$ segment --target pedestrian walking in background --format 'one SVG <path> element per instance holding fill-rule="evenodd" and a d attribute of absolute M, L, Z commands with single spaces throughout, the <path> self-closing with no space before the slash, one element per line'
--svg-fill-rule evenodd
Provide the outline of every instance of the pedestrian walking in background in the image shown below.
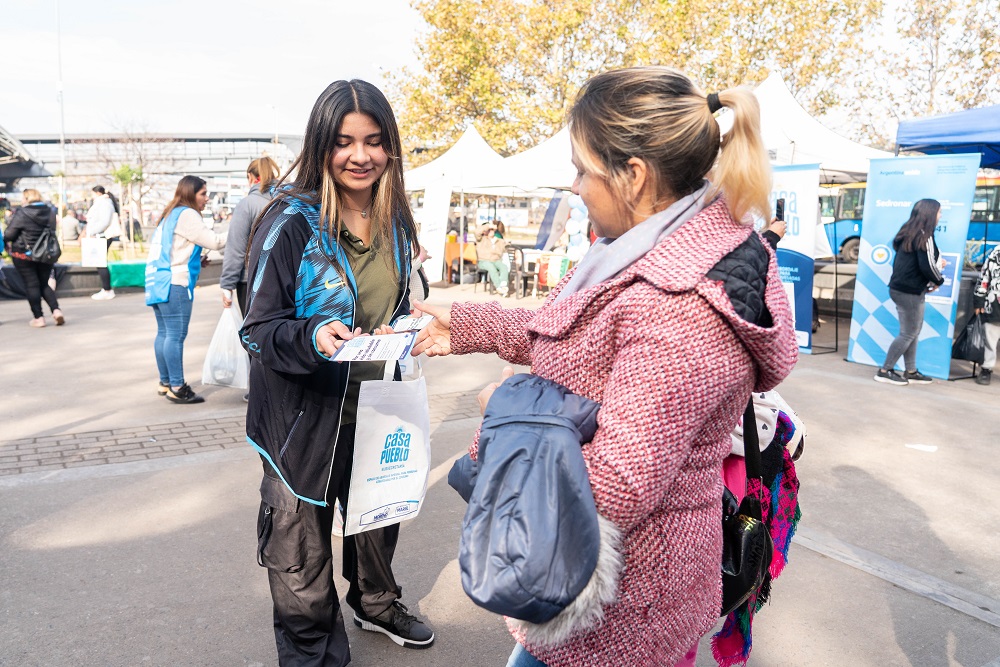
<path fill-rule="evenodd" d="M 498 304 L 453 304 L 450 311 L 417 303 L 417 308 L 437 317 L 420 335 L 412 354 L 494 353 L 516 364 L 531 364 L 532 372 L 600 405 L 595 435 L 582 449 L 601 526 L 602 547 L 591 583 L 562 614 L 539 626 L 507 619 L 517 644 L 507 666 L 593 667 L 624 663 L 637 666 L 694 665 L 698 639 L 716 624 L 721 607 L 722 514 L 722 460 L 731 452 L 730 436 L 753 391 L 770 390 L 790 372 L 798 356 L 791 316 L 774 255 L 752 228 L 751 213 L 769 218 L 770 167 L 760 133 L 759 106 L 749 89 L 732 89 L 706 96 L 685 75 L 665 67 L 642 67 L 603 73 L 585 83 L 570 113 L 570 133 L 577 176 L 572 189 L 584 199 L 598 240 L 581 262 L 550 294 L 540 310 L 504 309 Z M 713 114 L 725 106 L 734 114 L 734 125 L 723 141 Z M 742 283 L 737 276 L 758 277 Z"/>
<path fill-rule="evenodd" d="M 118 241 L 122 232 L 120 225 L 120 211 L 117 201 L 107 192 L 103 186 L 97 185 L 91 189 L 95 194 L 93 202 L 86 215 L 87 223 L 84 232 L 86 237 L 106 239 L 108 251 L 114 242 Z M 109 300 L 115 298 L 115 293 L 112 288 L 109 268 L 105 267 L 96 267 L 101 283 L 101 290 L 90 297 L 96 300 Z"/>
<path fill-rule="evenodd" d="M 201 248 L 217 250 L 224 247 L 225 240 L 207 228 L 202 220 L 201 213 L 208 199 L 206 183 L 202 178 L 188 175 L 180 179 L 173 198 L 162 213 L 160 221 L 152 237 L 145 273 L 145 292 L 146 304 L 152 306 L 157 326 L 154 350 L 159 376 L 158 393 L 174 403 L 185 404 L 202 403 L 204 398 L 196 394 L 184 380 L 183 349 L 191 316 L 194 291 L 201 269 Z"/>
<path fill-rule="evenodd" d="M 264 465 L 258 526 L 258 563 L 267 568 L 274 609 L 274 629 L 280 665 L 343 666 L 352 658 L 332 573 L 332 529 L 336 502 L 348 510 L 354 447 L 382 447 L 382 443 L 354 443 L 360 382 L 383 379 L 383 362 L 338 363 L 329 359 L 345 341 L 366 332 L 386 332 L 386 324 L 409 312 L 408 288 L 413 255 L 418 251 L 413 218 L 403 184 L 401 143 L 395 118 L 386 97 L 369 82 L 336 80 L 318 98 L 308 120 L 301 153 L 276 188 L 274 199 L 252 229 L 248 263 L 249 306 L 240 338 L 252 356 L 246 428 L 248 441 L 260 452 Z M 382 633 L 404 647 L 420 648 L 432 645 L 435 634 L 403 605 L 391 566 L 399 532 L 398 524 L 343 537 L 343 574 L 350 584 L 346 599 L 357 627 Z"/>
<path fill-rule="evenodd" d="M 219 286 L 223 291 L 222 299 L 224 307 L 231 308 L 234 292 L 242 315 L 246 314 L 246 279 L 245 262 L 248 242 L 252 225 L 271 199 L 270 190 L 279 175 L 278 165 L 270 158 L 265 156 L 252 161 L 247 169 L 247 177 L 250 188 L 248 195 L 239 201 L 233 212 L 229 227 Z"/>
<path fill-rule="evenodd" d="M 934 380 L 918 371 L 916 364 L 918 337 L 923 324 L 926 294 L 943 284 L 944 278 L 941 272 L 947 262 L 941 257 L 934 238 L 935 227 L 941 216 L 940 203 L 932 199 L 922 199 L 914 204 L 909 218 L 899 230 L 893 241 L 894 257 L 893 268 L 889 283 L 889 294 L 897 309 L 900 331 L 889 347 L 883 364 L 874 377 L 875 381 L 894 385 L 929 384 Z M 901 375 L 893 369 L 901 356 L 904 362 L 905 372 Z"/>
<path fill-rule="evenodd" d="M 65 319 L 49 279 L 54 263 L 40 261 L 33 255 L 32 250 L 45 229 L 50 229 L 53 234 L 57 234 L 57 214 L 53 207 L 42 201 L 41 193 L 34 189 L 27 189 L 22 192 L 23 206 L 15 210 L 3 234 L 4 243 L 11 257 L 13 265 L 24 283 L 26 296 L 33 318 L 28 324 L 35 328 L 41 328 L 46 326 L 41 303 L 43 299 L 49 307 L 56 325 L 64 325 Z"/>
<path fill-rule="evenodd" d="M 978 385 L 989 385 L 997 357 L 997 348 L 1000 337 L 1000 246 L 996 246 L 986 260 L 981 270 L 978 283 L 973 296 L 973 309 L 976 314 L 984 314 L 984 326 L 986 337 L 985 355 L 981 369 L 975 380 Z"/>

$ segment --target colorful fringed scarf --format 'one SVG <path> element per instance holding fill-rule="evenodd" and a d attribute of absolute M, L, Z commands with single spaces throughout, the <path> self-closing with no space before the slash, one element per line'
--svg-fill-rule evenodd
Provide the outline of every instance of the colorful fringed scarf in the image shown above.
<path fill-rule="evenodd" d="M 728 615 L 721 630 L 713 638 L 711 643 L 714 657 L 720 667 L 730 667 L 747 664 L 752 646 L 752 618 L 768 600 L 772 580 L 779 576 L 787 562 L 789 547 L 801 514 L 798 503 L 799 482 L 796 475 L 794 463 L 785 446 L 794 434 L 794 426 L 788 416 L 781 412 L 777 423 L 775 435 L 769 447 L 780 446 L 782 454 L 781 470 L 777 473 L 765 491 L 755 480 L 748 484 L 747 493 L 756 493 L 761 500 L 762 516 L 772 538 L 774 546 L 773 556 L 768 575 L 759 591 L 750 597 L 747 602 Z"/>

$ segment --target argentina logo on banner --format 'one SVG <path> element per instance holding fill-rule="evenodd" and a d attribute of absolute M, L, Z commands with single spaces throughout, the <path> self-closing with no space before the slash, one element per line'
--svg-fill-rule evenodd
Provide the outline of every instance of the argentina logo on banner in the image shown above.
<path fill-rule="evenodd" d="M 815 240 L 818 214 L 819 164 L 774 166 L 770 202 L 773 211 L 778 199 L 785 199 L 786 233 L 778 244 L 777 257 L 780 278 L 793 311 L 796 337 L 800 351 L 808 353 L 812 351 L 812 317 Z"/>
<path fill-rule="evenodd" d="M 848 353 L 848 361 L 881 367 L 890 345 L 899 332 L 898 314 L 888 288 L 895 257 L 893 240 L 900 228 L 908 219 L 914 203 L 922 199 L 934 199 L 941 203 L 941 217 L 933 237 L 946 264 L 942 272 L 946 281 L 940 288 L 927 294 L 924 321 L 917 343 L 917 366 L 925 375 L 946 380 L 950 374 L 952 340 L 975 185 L 980 158 L 978 154 L 957 155 L 876 159 L 871 161 L 864 208 Z"/>

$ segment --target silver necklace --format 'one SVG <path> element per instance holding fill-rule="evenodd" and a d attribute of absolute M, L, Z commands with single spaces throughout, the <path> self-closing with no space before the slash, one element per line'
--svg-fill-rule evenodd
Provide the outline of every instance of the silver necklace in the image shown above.
<path fill-rule="evenodd" d="M 355 209 L 344 205 L 344 208 L 360 213 L 362 218 L 368 219 L 370 207 L 371 209 L 371 203 L 363 209 Z"/>

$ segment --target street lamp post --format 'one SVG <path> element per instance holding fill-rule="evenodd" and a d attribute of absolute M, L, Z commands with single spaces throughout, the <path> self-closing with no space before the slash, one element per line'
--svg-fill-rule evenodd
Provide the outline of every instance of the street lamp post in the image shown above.
<path fill-rule="evenodd" d="M 59 211 L 60 219 L 65 216 L 66 208 L 66 170 L 65 127 L 64 94 L 62 74 L 60 9 L 59 0 L 55 0 L 55 4 L 57 35 L 57 61 L 58 81 L 57 86 L 60 111 L 60 136 L 61 170 L 59 179 L 60 201 Z"/>

